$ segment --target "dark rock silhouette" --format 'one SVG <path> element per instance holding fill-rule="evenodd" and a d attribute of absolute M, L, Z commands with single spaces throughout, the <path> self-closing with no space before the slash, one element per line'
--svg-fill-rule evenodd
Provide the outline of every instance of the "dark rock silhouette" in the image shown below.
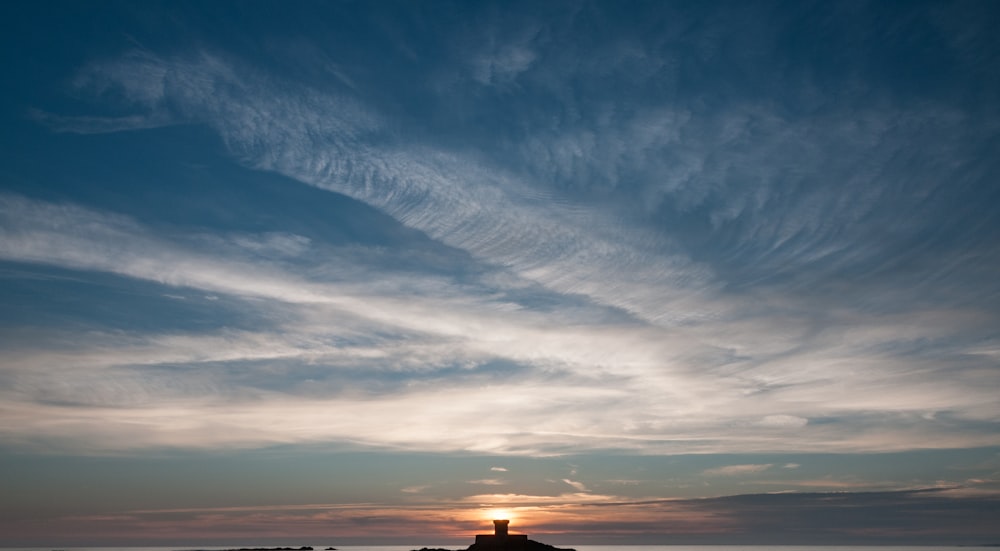
<path fill-rule="evenodd" d="M 309 546 L 303 546 L 295 548 L 291 547 L 282 547 L 260 548 L 241 548 L 222 550 L 225 551 L 314 551 L 313 547 Z M 201 550 L 192 550 L 195 551 L 203 551 Z"/>
<path fill-rule="evenodd" d="M 512 535 L 508 533 L 509 520 L 494 520 L 495 534 L 477 535 L 475 543 L 469 546 L 465 551 L 576 551 L 573 549 L 556 547 L 528 539 L 527 535 Z M 418 551 L 453 551 L 439 548 L 434 549 L 424 547 Z"/>

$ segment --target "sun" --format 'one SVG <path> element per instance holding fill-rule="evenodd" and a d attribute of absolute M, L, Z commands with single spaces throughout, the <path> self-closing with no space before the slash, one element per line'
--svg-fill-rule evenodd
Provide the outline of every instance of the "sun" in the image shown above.
<path fill-rule="evenodd" d="M 482 510 L 481 515 L 483 519 L 488 521 L 499 520 L 510 520 L 513 524 L 517 517 L 511 509 L 491 508 Z"/>

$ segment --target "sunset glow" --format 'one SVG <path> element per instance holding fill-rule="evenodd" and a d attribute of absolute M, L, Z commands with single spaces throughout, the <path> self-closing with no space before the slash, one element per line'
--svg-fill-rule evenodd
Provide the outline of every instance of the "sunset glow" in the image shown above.
<path fill-rule="evenodd" d="M 509 520 L 512 526 L 516 524 L 518 517 L 511 509 L 498 509 L 494 508 L 483 511 L 482 519 L 491 521 L 496 520 Z"/>

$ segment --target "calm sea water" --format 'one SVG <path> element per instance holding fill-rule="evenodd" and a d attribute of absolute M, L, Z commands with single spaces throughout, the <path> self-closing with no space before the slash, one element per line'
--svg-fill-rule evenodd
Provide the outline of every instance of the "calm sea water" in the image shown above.
<path fill-rule="evenodd" d="M 824 551 L 969 551 L 977 548 L 965 546 L 796 546 L 725 545 L 723 546 L 709 545 L 583 545 L 577 546 L 566 545 L 580 551 L 770 551 L 811 551 L 817 549 Z M 193 550 L 206 551 L 232 549 L 239 547 L 255 547 L 244 546 L 218 547 L 214 546 L 174 546 L 170 547 L 56 547 L 34 548 L 4 548 L 0 547 L 0 551 L 53 551 L 57 549 L 61 551 L 174 551 Z M 338 551 L 409 551 L 423 547 L 439 547 L 447 549 L 461 549 L 463 546 L 422 544 L 415 546 L 337 546 Z M 326 550 L 327 544 L 313 545 L 316 551 Z"/>

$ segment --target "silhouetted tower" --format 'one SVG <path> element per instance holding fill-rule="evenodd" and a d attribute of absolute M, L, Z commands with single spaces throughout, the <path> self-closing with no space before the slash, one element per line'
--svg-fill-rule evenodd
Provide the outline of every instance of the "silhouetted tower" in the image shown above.
<path fill-rule="evenodd" d="M 466 551 L 527 551 L 529 541 L 527 535 L 521 534 L 509 535 L 508 530 L 509 520 L 494 520 L 495 533 L 490 535 L 482 534 L 476 535 L 476 543 Z M 564 550 L 553 550 L 556 551 L 566 551 Z M 554 551 L 545 549 L 545 551 Z"/>

